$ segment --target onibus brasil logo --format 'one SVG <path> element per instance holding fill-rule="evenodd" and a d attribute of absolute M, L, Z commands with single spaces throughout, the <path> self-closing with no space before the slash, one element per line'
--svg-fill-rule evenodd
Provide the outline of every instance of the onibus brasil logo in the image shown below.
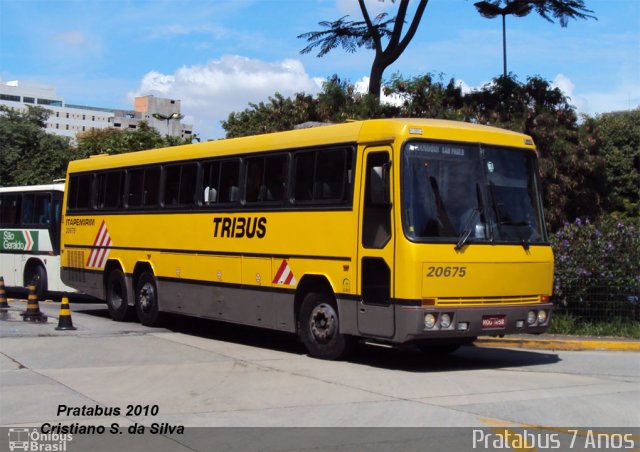
<path fill-rule="evenodd" d="M 8 428 L 9 451 L 39 451 L 62 452 L 67 451 L 67 443 L 73 441 L 72 434 L 64 434 L 42 433 L 36 428 Z"/>

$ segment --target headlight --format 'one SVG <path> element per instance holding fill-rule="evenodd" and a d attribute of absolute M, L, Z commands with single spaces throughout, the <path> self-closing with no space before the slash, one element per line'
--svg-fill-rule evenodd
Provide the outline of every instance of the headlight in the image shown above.
<path fill-rule="evenodd" d="M 546 311 L 542 310 L 541 310 L 539 311 L 538 312 L 537 319 L 539 324 L 544 324 L 547 319 L 547 315 Z"/>
<path fill-rule="evenodd" d="M 449 327 L 451 324 L 451 319 L 450 315 L 445 313 L 440 316 L 440 326 L 445 329 Z"/>
<path fill-rule="evenodd" d="M 436 317 L 432 314 L 428 313 L 429 314 L 425 314 L 424 319 L 424 323 L 426 328 L 431 329 L 435 326 L 436 321 Z"/>
<path fill-rule="evenodd" d="M 536 322 L 537 316 L 535 312 L 536 311 L 529 311 L 527 315 L 527 322 L 529 325 L 533 325 Z"/>

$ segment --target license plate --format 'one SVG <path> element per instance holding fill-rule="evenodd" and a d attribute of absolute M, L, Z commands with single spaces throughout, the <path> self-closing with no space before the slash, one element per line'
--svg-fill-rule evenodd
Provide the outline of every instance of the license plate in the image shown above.
<path fill-rule="evenodd" d="M 482 319 L 482 327 L 486 329 L 491 328 L 505 328 L 506 322 L 505 316 L 484 316 Z"/>

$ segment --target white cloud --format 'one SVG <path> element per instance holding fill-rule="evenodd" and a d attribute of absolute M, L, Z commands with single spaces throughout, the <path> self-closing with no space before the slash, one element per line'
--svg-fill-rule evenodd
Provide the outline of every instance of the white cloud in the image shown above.
<path fill-rule="evenodd" d="M 394 94 L 390 96 L 386 95 L 382 91 L 380 100 L 382 104 L 383 103 L 396 106 L 401 106 L 405 100 L 401 96 Z M 361 79 L 353 83 L 356 91 L 358 93 L 364 94 L 368 92 L 369 83 L 370 77 L 364 75 Z"/>
<path fill-rule="evenodd" d="M 589 110 L 589 103 L 587 99 L 581 96 L 577 96 L 575 93 L 575 85 L 570 78 L 561 73 L 556 75 L 551 85 L 552 87 L 560 89 L 569 99 L 570 104 L 574 105 L 579 113 L 587 113 Z"/>
<path fill-rule="evenodd" d="M 235 55 L 226 55 L 217 60 L 212 60 L 203 65 L 182 66 L 172 74 L 165 74 L 152 70 L 143 77 L 138 88 L 127 95 L 132 102 L 134 96 L 151 95 L 173 98 L 181 100 L 182 112 L 186 115 L 185 122 L 191 118 L 194 129 L 203 139 L 223 137 L 224 133 L 220 125 L 220 121 L 226 119 L 230 112 L 245 110 L 250 102 L 256 103 L 265 101 L 277 91 L 286 97 L 302 91 L 314 95 L 321 89 L 321 79 L 313 78 L 307 74 L 302 63 L 294 59 L 288 59 L 272 63 Z"/>
<path fill-rule="evenodd" d="M 606 86 L 603 90 L 587 92 L 578 89 L 569 77 L 559 73 L 554 79 L 552 86 L 561 89 L 564 94 L 570 98 L 570 103 L 576 107 L 578 113 L 582 113 L 592 115 L 614 111 L 618 111 L 637 108 L 640 104 L 640 86 L 631 82 L 621 79 L 615 84 Z"/>

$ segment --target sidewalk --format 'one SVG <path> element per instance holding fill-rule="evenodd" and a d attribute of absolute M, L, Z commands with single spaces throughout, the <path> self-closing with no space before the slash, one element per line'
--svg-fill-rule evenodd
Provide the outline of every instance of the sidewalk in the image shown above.
<path fill-rule="evenodd" d="M 542 335 L 522 335 L 503 337 L 505 338 L 484 336 L 479 338 L 473 343 L 477 346 L 488 347 L 521 348 L 532 349 L 574 351 L 594 350 L 595 351 L 617 351 L 636 352 L 640 351 L 640 340 L 623 338 L 575 336 L 569 336 L 544 334 Z"/>

